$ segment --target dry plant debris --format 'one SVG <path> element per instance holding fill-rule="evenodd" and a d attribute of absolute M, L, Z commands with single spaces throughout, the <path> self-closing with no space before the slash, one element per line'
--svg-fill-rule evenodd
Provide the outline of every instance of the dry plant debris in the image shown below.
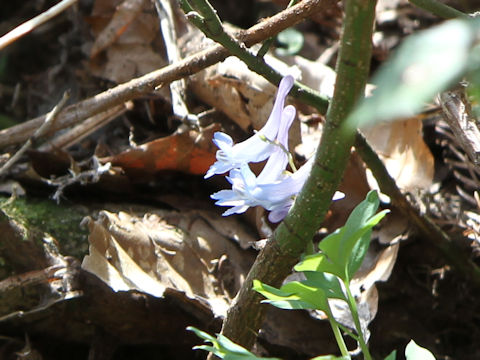
<path fill-rule="evenodd" d="M 15 123 L 20 119 L 35 119 L 16 126 L 4 126 L 0 133 L 2 171 L 0 188 L 5 197 L 0 218 L 0 358 L 74 359 L 163 358 L 144 344 L 153 344 L 168 358 L 189 359 L 196 339 L 183 331 L 188 324 L 217 332 L 262 243 L 275 229 L 260 209 L 235 218 L 221 218 L 208 195 L 224 186 L 220 181 L 201 179 L 215 159 L 214 132 L 220 130 L 230 132 L 235 141 L 244 139 L 263 126 L 271 110 L 276 88 L 209 40 L 186 22 L 175 1 L 157 0 L 173 9 L 167 25 L 177 30 L 168 36 L 162 33 L 154 0 L 78 0 L 78 4 L 9 46 L 0 55 L 0 123 Z M 457 350 L 460 322 L 466 323 L 473 339 L 477 337 L 475 291 L 446 265 L 444 260 L 412 232 L 407 219 L 395 211 L 376 229 L 373 244 L 353 286 L 364 325 L 370 329 L 372 346 L 383 357 L 391 343 L 402 344 L 410 330 L 446 358 L 476 359 L 480 355 L 473 341 Z M 466 254 L 478 262 L 480 251 L 480 215 L 477 123 L 461 88 L 440 95 L 440 106 L 449 125 L 438 119 L 439 109 L 395 122 L 375 126 L 363 132 L 401 190 L 411 195 L 421 212 L 433 218 L 448 234 L 459 236 Z M 291 74 L 329 98 L 333 95 L 337 51 L 343 10 L 339 2 L 325 1 L 322 9 L 300 26 L 306 46 L 298 55 L 279 57 L 272 50 L 265 57 L 274 69 Z M 270 310 L 256 346 L 257 353 L 301 360 L 333 349 L 322 313 L 287 313 Z M 405 35 L 431 25 L 436 19 L 403 1 L 379 1 L 374 39 L 374 67 L 385 60 Z M 343 224 L 350 211 L 370 189 L 379 186 L 354 150 L 340 190 L 347 196 L 333 206 L 316 240 Z M 322 133 L 324 114 L 289 97 L 299 113 L 290 133 L 290 148 L 295 150 L 295 161 L 299 166 L 314 152 Z M 13 208 L 22 206 L 17 195 L 47 203 L 57 200 L 60 213 L 44 210 L 40 215 L 60 224 L 73 223 L 73 230 L 53 232 L 46 221 L 26 222 Z M 7 4 L 0 5 L 12 19 L 0 26 L 1 34 L 48 9 L 48 2 L 37 1 L 14 8 Z M 238 30 L 252 25 L 247 14 L 227 14 L 238 3 L 216 1 L 220 14 L 245 20 L 228 29 L 250 43 L 261 41 L 266 30 Z M 300 20 L 303 15 L 292 12 L 282 20 L 273 16 L 286 1 L 251 1 L 256 20 L 271 15 L 268 29 L 284 21 L 284 27 Z M 71 104 L 62 111 L 46 136 L 33 135 L 44 123 L 44 115 L 67 88 L 73 88 Z M 335 314 L 347 327 L 351 321 L 344 307 L 335 306 Z M 80 205 L 83 222 L 63 206 L 67 203 Z M 409 305 L 407 314 L 401 303 L 414 303 L 417 296 L 424 302 L 419 311 Z M 74 237 L 81 224 L 88 230 L 88 240 Z M 24 157 L 15 147 L 28 140 L 30 148 Z M 34 42 L 40 40 L 44 53 L 27 49 Z M 165 53 L 169 45 L 178 53 L 173 57 Z M 78 357 L 67 345 L 78 343 Z M 165 86 L 178 79 L 180 88 Z M 139 354 L 127 353 L 131 345 Z M 34 208 L 27 207 L 27 213 L 36 214 Z M 61 345 L 57 351 L 50 348 L 56 343 Z M 386 335 L 396 333 L 393 340 Z"/>

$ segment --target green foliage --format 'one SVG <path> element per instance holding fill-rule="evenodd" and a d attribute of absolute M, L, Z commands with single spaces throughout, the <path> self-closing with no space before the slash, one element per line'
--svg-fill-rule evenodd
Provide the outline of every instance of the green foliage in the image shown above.
<path fill-rule="evenodd" d="M 428 350 L 418 345 L 417 345 L 412 339 L 406 347 L 405 352 L 405 356 L 407 360 L 435 360 L 435 358 L 432 353 Z"/>
<path fill-rule="evenodd" d="M 198 349 L 207 351 L 212 353 L 218 357 L 222 359 L 229 360 L 280 360 L 277 358 L 268 358 L 258 357 L 239 345 L 233 342 L 225 336 L 218 334 L 216 338 L 194 327 L 191 326 L 186 329 L 192 331 L 196 334 L 196 335 L 205 340 L 205 342 L 210 342 L 213 346 L 205 345 L 195 346 L 194 349 Z"/>
<path fill-rule="evenodd" d="M 344 358 L 348 358 L 348 352 L 338 328 L 340 324 L 333 318 L 328 299 L 339 299 L 347 302 L 352 314 L 358 336 L 349 333 L 354 339 L 358 341 L 366 358 L 370 359 L 367 346 L 364 340 L 355 301 L 349 288 L 350 281 L 360 266 L 365 256 L 369 246 L 372 228 L 387 214 L 388 209 L 377 213 L 379 202 L 377 191 L 370 191 L 364 200 L 353 210 L 344 226 L 328 236 L 320 242 L 318 253 L 305 257 L 294 269 L 303 274 L 305 280 L 288 282 L 278 289 L 262 283 L 257 280 L 253 280 L 253 289 L 261 294 L 267 299 L 262 302 L 268 303 L 282 309 L 311 309 L 323 311 L 327 316 L 331 324 L 337 342 Z M 336 359 L 333 357 L 327 357 L 324 359 Z"/>
<path fill-rule="evenodd" d="M 325 238 L 319 245 L 319 253 L 307 256 L 300 263 L 295 266 L 295 270 L 304 274 L 306 280 L 289 282 L 278 289 L 254 280 L 252 288 L 267 298 L 264 302 L 283 309 L 316 309 L 329 313 L 328 299 L 339 299 L 347 301 L 339 280 L 342 279 L 347 285 L 360 266 L 367 251 L 370 241 L 371 229 L 388 213 L 387 209 L 376 214 L 379 203 L 377 191 L 370 191 L 367 196 L 352 212 L 345 225 Z"/>
<path fill-rule="evenodd" d="M 407 38 L 402 44 L 391 60 L 386 62 L 377 73 L 372 81 L 377 87 L 372 96 L 363 100 L 349 118 L 351 124 L 359 122 L 360 126 L 365 126 L 387 120 L 392 120 L 413 115 L 422 109 L 426 102 L 431 101 L 435 94 L 446 89 L 450 85 L 461 78 L 467 71 L 471 71 L 471 64 L 475 64 L 478 73 L 478 54 L 478 46 L 474 47 L 475 36 L 480 28 L 480 19 L 456 19 L 418 33 Z"/>
<path fill-rule="evenodd" d="M 276 50 L 277 55 L 283 56 L 294 55 L 298 53 L 302 49 L 304 42 L 304 38 L 302 33 L 293 28 L 289 28 L 277 34 L 277 42 L 283 47 L 278 47 Z"/>
<path fill-rule="evenodd" d="M 316 254 L 308 256 L 294 268 L 297 271 L 309 272 L 307 271 L 321 272 L 333 274 L 348 283 L 360 266 L 367 251 L 370 242 L 371 230 L 388 212 L 387 209 L 376 214 L 379 203 L 378 195 L 376 191 L 372 191 L 367 194 L 366 199 L 359 204 L 351 213 L 345 225 L 328 236 L 320 243 L 319 248 L 320 252 Z"/>

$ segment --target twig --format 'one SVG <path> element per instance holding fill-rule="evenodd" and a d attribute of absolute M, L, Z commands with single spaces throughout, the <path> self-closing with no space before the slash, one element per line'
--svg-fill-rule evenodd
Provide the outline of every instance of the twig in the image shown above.
<path fill-rule="evenodd" d="M 469 16 L 458 10 L 447 5 L 434 0 L 408 0 L 413 4 L 441 18 L 447 19 L 460 18 L 469 18 Z"/>
<path fill-rule="evenodd" d="M 37 27 L 64 11 L 78 1 L 76 0 L 64 0 L 49 9 L 41 14 L 18 26 L 14 29 L 1 37 L 0 38 L 0 50 L 1 50 L 21 37 L 27 34 L 32 31 Z"/>
<path fill-rule="evenodd" d="M 50 151 L 54 149 L 65 149 L 77 143 L 90 134 L 117 118 L 128 110 L 133 108 L 133 103 L 127 101 L 127 103 L 116 106 L 85 120 L 81 123 L 68 131 L 59 135 L 53 139 L 49 140 L 38 148 L 39 151 Z"/>
<path fill-rule="evenodd" d="M 476 285 L 480 286 L 480 270 L 461 250 L 446 233 L 441 230 L 428 216 L 422 215 L 408 201 L 398 188 L 393 178 L 389 174 L 381 160 L 362 135 L 357 132 L 355 146 L 360 155 L 372 172 L 380 187 L 381 191 L 390 197 L 393 205 L 399 209 L 415 226 L 424 237 L 428 241 L 440 251 L 447 261 Z"/>
<path fill-rule="evenodd" d="M 210 38 L 224 46 L 233 55 L 241 59 L 251 70 L 256 72 L 272 83 L 278 85 L 282 77 L 282 75 L 267 64 L 264 59 L 253 54 L 241 43 L 227 33 L 222 24 L 215 11 L 206 0 L 192 0 L 197 11 L 193 11 L 190 4 L 187 0 L 183 0 L 179 2 L 186 13 L 188 19 Z M 290 95 L 298 97 L 301 101 L 314 106 L 323 114 L 328 106 L 328 99 L 312 89 L 296 81 Z"/>
<path fill-rule="evenodd" d="M 159 17 L 162 36 L 164 40 L 168 62 L 173 64 L 181 60 L 180 52 L 177 46 L 178 42 L 173 15 L 173 11 L 170 0 L 155 0 L 155 6 Z M 190 113 L 184 100 L 186 91 L 186 82 L 184 78 L 170 83 L 170 89 L 172 101 L 172 105 L 173 113 L 179 118 L 186 121 L 191 124 L 198 127 L 198 117 Z"/>
<path fill-rule="evenodd" d="M 227 50 L 219 45 L 215 45 L 188 57 L 177 63 L 165 67 L 120 85 L 75 104 L 67 107 L 59 114 L 56 122 L 50 129 L 49 133 L 71 126 L 112 107 L 147 94 L 159 86 L 196 73 L 224 59 L 229 55 Z M 247 47 L 264 40 L 312 15 L 321 9 L 324 4 L 324 0 L 304 0 L 298 4 L 277 14 L 247 30 L 237 32 L 237 39 L 244 43 Z M 0 131 L 0 148 L 26 141 L 31 135 L 45 120 L 45 115 L 36 118 L 10 128 Z M 313 102 L 313 97 L 301 93 L 297 94 L 306 104 Z"/>
<path fill-rule="evenodd" d="M 37 139 L 43 136 L 54 123 L 58 114 L 65 104 L 69 98 L 69 92 L 65 92 L 62 98 L 58 104 L 53 108 L 51 112 L 47 114 L 44 122 L 34 133 L 18 151 L 4 164 L 0 170 L 0 177 L 4 175 L 10 167 L 20 159 L 23 155 L 34 143 Z"/>

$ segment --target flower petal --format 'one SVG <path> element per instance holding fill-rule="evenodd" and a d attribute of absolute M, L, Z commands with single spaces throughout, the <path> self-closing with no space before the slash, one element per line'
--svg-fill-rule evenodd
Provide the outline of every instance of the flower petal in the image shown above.
<path fill-rule="evenodd" d="M 232 169 L 240 167 L 243 163 L 263 161 L 269 157 L 275 149 L 275 146 L 263 139 L 266 138 L 271 141 L 274 141 L 282 124 L 282 114 L 284 109 L 286 96 L 293 86 L 294 80 L 291 75 L 287 75 L 281 80 L 272 111 L 266 123 L 262 129 L 248 139 L 238 144 L 234 145 L 230 136 L 221 132 L 215 132 L 213 141 L 219 148 L 216 155 L 217 160 L 208 170 L 204 178 L 208 178 L 216 174 L 222 174 Z"/>

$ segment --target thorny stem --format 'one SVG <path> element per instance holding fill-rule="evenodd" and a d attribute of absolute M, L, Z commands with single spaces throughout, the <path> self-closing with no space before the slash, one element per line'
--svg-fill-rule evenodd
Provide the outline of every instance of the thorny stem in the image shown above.
<path fill-rule="evenodd" d="M 363 354 L 365 360 L 372 360 L 372 358 L 367 345 L 365 339 L 359 317 L 355 299 L 351 292 L 349 284 L 345 283 L 345 288 L 347 295 L 347 301 L 357 332 L 358 336 L 357 340 L 359 344 Z"/>

